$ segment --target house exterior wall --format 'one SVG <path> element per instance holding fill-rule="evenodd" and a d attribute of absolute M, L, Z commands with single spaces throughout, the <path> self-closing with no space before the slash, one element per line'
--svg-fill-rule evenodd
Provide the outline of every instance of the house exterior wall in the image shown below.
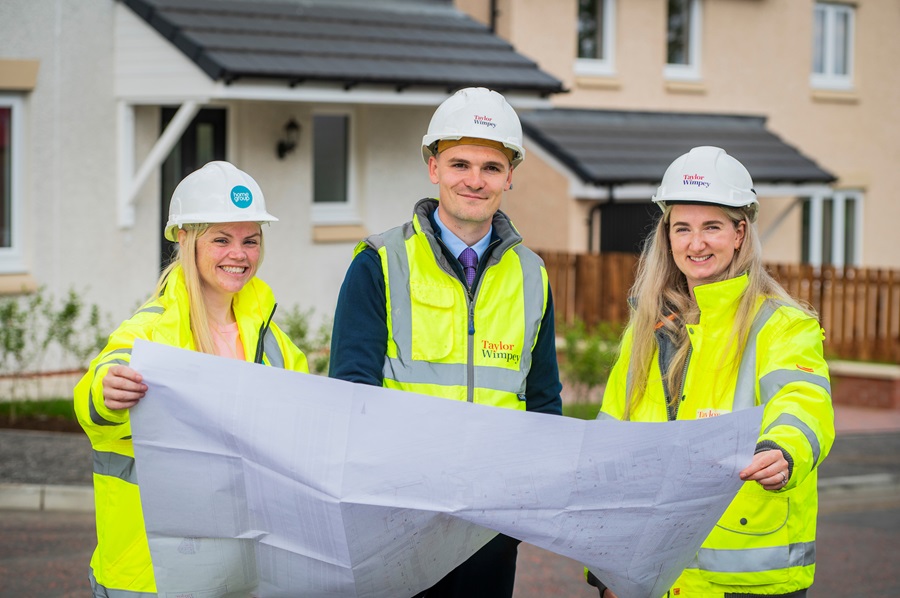
<path fill-rule="evenodd" d="M 74 288 L 87 303 L 97 303 L 112 325 L 129 316 L 151 293 L 159 271 L 160 210 L 168 210 L 168 198 L 161 198 L 159 170 L 152 172 L 134 198 L 134 224 L 125 228 L 118 226 L 118 113 L 122 97 L 133 106 L 135 170 L 142 164 L 160 135 L 161 106 L 177 106 L 186 99 L 199 99 L 202 106 L 227 109 L 227 159 L 254 176 L 264 192 L 269 210 L 280 219 L 265 228 L 266 254 L 259 276 L 274 288 L 281 314 L 295 306 L 314 310 L 316 320 L 330 317 L 355 245 L 365 234 L 379 232 L 410 219 L 415 200 L 436 194 L 421 157 L 421 140 L 434 106 L 375 104 L 344 105 L 328 103 L 229 99 L 198 68 L 122 4 L 111 0 L 61 0 L 35 3 L 30 0 L 5 0 L 0 7 L 0 59 L 39 60 L 35 89 L 18 94 L 23 98 L 25 141 L 20 149 L 23 168 L 21 233 L 25 240 L 25 273 L 0 272 L 0 292 L 16 292 L 23 277 L 32 289 L 41 287 L 57 298 Z M 313 240 L 322 225 L 313 220 L 312 155 L 313 114 L 337 110 L 351 114 L 353 142 L 351 192 L 357 201 L 359 219 L 349 222 L 352 232 L 326 242 Z M 297 149 L 279 161 L 274 148 L 288 119 L 295 118 L 302 128 Z"/>
<path fill-rule="evenodd" d="M 810 85 L 814 1 L 780 2 L 776 0 L 700 0 L 702 12 L 700 80 L 687 82 L 667 81 L 664 75 L 667 3 L 662 0 L 615 1 L 615 74 L 607 77 L 588 77 L 575 75 L 577 0 L 556 0 L 552 12 L 539 0 L 499 0 L 496 31 L 543 69 L 560 79 L 570 92 L 552 96 L 556 107 L 760 115 L 767 117 L 768 128 L 839 178 L 833 187 L 863 192 L 861 265 L 872 267 L 900 267 L 900 251 L 892 229 L 900 216 L 900 203 L 892 197 L 900 182 L 900 110 L 900 74 L 889 58 L 900 55 L 900 38 L 893 34 L 900 26 L 900 15 L 894 3 L 872 0 L 855 1 L 854 84 L 850 91 L 818 91 Z M 763 248 L 769 261 L 799 261 L 800 210 L 791 213 Z M 457 7 L 483 22 L 488 23 L 488 0 L 456 0 Z M 785 205 L 780 199 L 767 197 L 762 200 L 761 229 Z M 573 235 L 567 242 L 570 251 L 584 251 L 587 246 Z M 524 212 L 516 224 L 525 229 L 533 227 Z M 578 202 L 568 201 L 569 219 L 579 209 Z M 539 245 L 559 246 L 559 239 L 540 239 Z M 572 199 L 564 185 L 554 192 Z"/>

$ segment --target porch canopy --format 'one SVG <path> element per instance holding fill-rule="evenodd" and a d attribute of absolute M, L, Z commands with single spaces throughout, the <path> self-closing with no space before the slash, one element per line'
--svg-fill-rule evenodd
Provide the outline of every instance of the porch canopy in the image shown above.
<path fill-rule="evenodd" d="M 293 87 L 311 82 L 339 83 L 345 90 L 364 84 L 386 85 L 397 91 L 414 86 L 438 87 L 448 92 L 466 86 L 485 86 L 502 92 L 521 91 L 544 96 L 564 90 L 560 81 L 546 73 L 485 26 L 453 7 L 451 0 L 281 0 L 259 1 L 215 0 L 121 0 L 127 6 L 188 57 L 213 80 L 228 84 L 240 80 L 271 80 Z"/>
<path fill-rule="evenodd" d="M 744 164 L 751 174 L 759 195 L 795 195 L 832 182 L 837 178 L 767 128 L 765 117 L 739 115 L 593 110 L 555 108 L 534 110 L 521 115 L 526 136 L 543 151 L 573 175 L 572 194 L 578 199 L 649 199 L 670 163 L 676 158 L 696 146 L 709 145 L 721 147 Z"/>
<path fill-rule="evenodd" d="M 565 91 L 560 81 L 542 70 L 487 27 L 455 8 L 450 0 L 118 0 L 126 9 L 117 12 L 114 59 L 116 76 L 114 87 L 119 105 L 118 223 L 126 228 L 134 225 L 134 201 L 143 183 L 158 168 L 199 110 L 208 103 L 234 101 L 291 102 L 324 104 L 436 106 L 459 87 L 482 86 L 501 91 L 516 108 L 548 107 L 550 94 Z M 134 105 L 180 105 L 178 111 L 137 169 L 134 153 Z"/>

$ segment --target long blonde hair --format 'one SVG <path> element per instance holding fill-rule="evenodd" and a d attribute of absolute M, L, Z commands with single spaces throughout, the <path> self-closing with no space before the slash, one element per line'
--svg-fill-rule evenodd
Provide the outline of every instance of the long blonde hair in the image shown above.
<path fill-rule="evenodd" d="M 203 294 L 196 257 L 197 243 L 198 239 L 208 231 L 212 224 L 207 222 L 200 224 L 184 224 L 183 229 L 186 234 L 182 242 L 179 242 L 175 255 L 162 272 L 157 282 L 154 297 L 159 298 L 164 292 L 169 276 L 176 267 L 181 266 L 188 296 L 190 325 L 195 348 L 199 352 L 216 355 L 215 344 L 209 325 L 209 316 Z M 257 264 L 257 270 L 262 263 L 264 254 L 263 235 L 260 227 L 260 255 Z"/>
<path fill-rule="evenodd" d="M 665 208 L 652 233 L 646 240 L 638 264 L 635 282 L 630 293 L 633 308 L 629 323 L 632 333 L 632 345 L 629 363 L 629 386 L 626 399 L 625 418 L 629 419 L 646 390 L 653 357 L 657 348 L 656 332 L 660 328 L 671 338 L 676 350 L 667 370 L 662 372 L 663 382 L 669 391 L 669 405 L 678 405 L 683 372 L 691 348 L 685 324 L 698 324 L 700 314 L 696 303 L 690 294 L 686 277 L 678 268 L 671 253 L 669 230 L 671 209 L 671 204 Z M 730 344 L 722 356 L 723 364 L 730 354 L 735 357 L 731 367 L 737 367 L 738 358 L 744 350 L 760 297 L 772 297 L 785 302 L 815 317 L 814 311 L 793 299 L 763 266 L 761 242 L 749 208 L 734 208 L 717 205 L 737 230 L 741 222 L 745 222 L 745 232 L 743 241 L 720 280 L 734 278 L 744 273 L 748 274 L 748 285 L 741 296 L 730 336 Z"/>

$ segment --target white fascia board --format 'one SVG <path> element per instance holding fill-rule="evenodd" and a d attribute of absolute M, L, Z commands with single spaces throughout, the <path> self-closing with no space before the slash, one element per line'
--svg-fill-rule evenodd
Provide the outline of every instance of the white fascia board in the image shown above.
<path fill-rule="evenodd" d="M 310 83 L 290 87 L 285 81 L 259 82 L 245 82 L 237 81 L 230 84 L 217 82 L 211 97 L 217 100 L 246 100 L 308 103 L 366 105 L 402 105 L 435 107 L 449 97 L 449 93 L 427 88 L 409 88 L 399 91 L 390 86 L 357 86 L 346 90 L 342 84 Z M 521 109 L 550 108 L 550 99 L 518 94 L 506 94 L 506 98 L 513 107 Z"/>

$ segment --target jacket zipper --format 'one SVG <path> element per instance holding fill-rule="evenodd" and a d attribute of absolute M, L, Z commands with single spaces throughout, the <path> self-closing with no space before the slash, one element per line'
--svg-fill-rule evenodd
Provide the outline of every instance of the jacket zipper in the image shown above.
<path fill-rule="evenodd" d="M 467 289 L 468 307 L 468 330 L 467 351 L 468 355 L 467 360 L 467 401 L 473 404 L 474 400 L 474 335 L 475 331 L 474 324 L 474 298 Z"/>

